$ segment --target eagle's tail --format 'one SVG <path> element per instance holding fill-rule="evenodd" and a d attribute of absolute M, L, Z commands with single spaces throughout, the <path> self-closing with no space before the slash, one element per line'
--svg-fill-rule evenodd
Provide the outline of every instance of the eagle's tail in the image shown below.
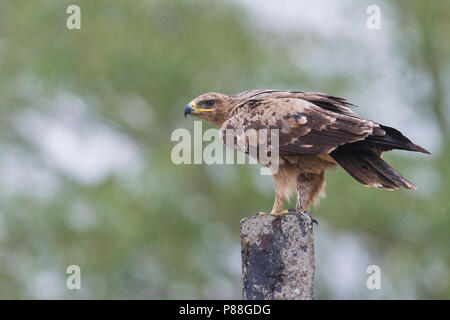
<path fill-rule="evenodd" d="M 402 187 L 415 190 L 416 186 L 402 176 L 384 161 L 374 152 L 370 150 L 359 150 L 345 149 L 339 150 L 339 148 L 330 154 L 338 164 L 342 167 L 354 178 L 359 182 L 367 186 L 372 186 L 390 190 L 394 190 Z"/>

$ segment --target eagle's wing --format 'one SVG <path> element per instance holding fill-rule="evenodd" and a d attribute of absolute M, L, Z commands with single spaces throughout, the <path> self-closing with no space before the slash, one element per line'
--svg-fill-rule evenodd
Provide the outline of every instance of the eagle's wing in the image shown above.
<path fill-rule="evenodd" d="M 378 135 L 382 136 L 386 133 L 375 122 L 360 118 L 345 106 L 345 100 L 339 98 L 316 94 L 294 93 L 288 94 L 271 91 L 267 93 L 261 93 L 256 96 L 251 96 L 239 104 L 238 112 L 222 124 L 220 132 L 225 144 L 226 131 L 231 129 L 247 131 L 253 129 L 257 131 L 261 129 L 278 129 L 279 141 L 279 155 L 286 155 L 330 153 L 341 145 L 365 139 L 368 135 Z M 249 150 L 242 150 L 234 144 L 234 147 L 244 152 Z"/>
<path fill-rule="evenodd" d="M 264 90 L 251 90 L 243 92 L 237 95 L 233 96 L 235 100 L 237 100 L 236 104 L 238 108 L 250 103 L 254 103 L 263 99 L 281 99 L 285 98 L 306 100 L 324 109 L 342 114 L 351 115 L 356 115 L 349 107 L 356 107 L 356 105 L 349 103 L 346 99 L 322 93 L 318 92 L 285 91 L 266 89 Z"/>

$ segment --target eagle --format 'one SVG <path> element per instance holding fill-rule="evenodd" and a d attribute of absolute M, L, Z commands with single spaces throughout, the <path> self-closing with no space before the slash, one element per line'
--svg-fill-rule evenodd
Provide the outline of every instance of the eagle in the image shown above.
<path fill-rule="evenodd" d="M 400 188 L 416 189 L 415 185 L 382 160 L 382 153 L 395 149 L 420 152 L 430 154 L 427 150 L 413 143 L 398 130 L 360 117 L 350 109 L 356 106 L 342 98 L 322 93 L 310 92 L 272 90 L 250 90 L 233 95 L 211 92 L 200 95 L 184 107 L 184 116 L 192 115 L 216 125 L 225 144 L 226 130 L 244 131 L 265 129 L 272 131 L 276 128 L 278 137 L 278 155 L 277 170 L 273 170 L 274 162 L 259 162 L 271 170 L 274 181 L 275 199 L 271 214 L 275 215 L 290 212 L 284 209 L 284 202 L 289 199 L 295 182 L 297 194 L 296 211 L 310 215 L 310 204 L 315 205 L 324 193 L 325 181 L 325 170 L 341 167 L 356 180 L 365 186 L 393 190 Z M 244 147 L 238 147 L 234 139 L 231 147 L 248 153 L 249 141 L 244 142 Z"/>

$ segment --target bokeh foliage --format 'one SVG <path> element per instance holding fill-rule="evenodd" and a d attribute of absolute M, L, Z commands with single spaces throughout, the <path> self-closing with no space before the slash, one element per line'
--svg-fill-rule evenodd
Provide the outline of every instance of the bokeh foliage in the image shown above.
<path fill-rule="evenodd" d="M 323 79 L 299 66 L 291 52 L 293 42 L 314 44 L 312 36 L 298 32 L 282 38 L 271 32 L 263 33 L 235 2 L 218 1 L 1 1 L 0 6 L 0 167 L 0 293 L 0 298 L 240 298 L 239 219 L 260 210 L 267 211 L 273 202 L 270 177 L 259 177 L 257 167 L 246 165 L 234 166 L 174 165 L 170 160 L 172 130 L 187 127 L 192 133 L 193 121 L 182 117 L 183 106 L 195 96 L 208 91 L 235 93 L 251 88 L 279 87 L 284 89 L 317 90 L 345 96 L 355 82 L 352 70 L 345 74 L 328 74 Z M 422 171 L 424 194 L 402 191 L 392 192 L 363 188 L 342 171 L 328 173 L 328 196 L 315 211 L 317 219 L 325 222 L 336 233 L 354 234 L 366 239 L 371 261 L 380 265 L 390 284 L 381 297 L 402 298 L 406 289 L 414 291 L 406 297 L 433 298 L 450 298 L 450 239 L 449 235 L 450 147 L 446 126 L 449 60 L 449 8 L 445 1 L 403 1 L 390 8 L 398 15 L 397 53 L 402 56 L 410 72 L 423 75 L 431 91 L 420 101 L 411 101 L 411 108 L 440 127 L 442 140 L 433 156 L 387 154 L 386 159 L 407 176 Z M 66 128 L 88 145 L 97 129 L 114 134 L 134 155 L 124 165 L 97 178 L 82 179 L 54 161 L 46 146 L 50 135 L 44 133 L 49 127 Z M 78 264 L 82 270 L 82 291 L 70 291 L 65 288 L 66 266 Z M 82 30 L 71 31 L 66 28 L 66 7 L 74 2 L 82 7 Z M 319 279 L 318 297 L 333 298 L 333 291 Z M 108 157 L 119 158 L 125 151 L 118 145 Z M 333 273 L 333 265 L 321 265 L 319 259 L 317 269 Z M 84 149 L 82 145 L 75 159 L 84 159 Z M 360 298 L 359 291 L 348 298 Z M 398 92 L 399 96 L 408 96 L 408 92 Z M 433 189 L 427 182 L 430 173 Z M 315 233 L 321 237 L 320 225 Z"/>

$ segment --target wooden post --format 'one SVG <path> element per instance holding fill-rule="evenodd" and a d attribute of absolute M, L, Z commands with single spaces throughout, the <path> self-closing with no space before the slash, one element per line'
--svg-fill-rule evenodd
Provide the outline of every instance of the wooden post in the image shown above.
<path fill-rule="evenodd" d="M 311 220 L 299 213 L 289 213 L 278 216 L 270 215 L 260 215 L 248 217 L 241 220 L 241 250 L 242 260 L 243 300 L 280 299 L 292 300 L 297 299 L 314 299 L 314 273 L 315 269 L 313 227 Z"/>

